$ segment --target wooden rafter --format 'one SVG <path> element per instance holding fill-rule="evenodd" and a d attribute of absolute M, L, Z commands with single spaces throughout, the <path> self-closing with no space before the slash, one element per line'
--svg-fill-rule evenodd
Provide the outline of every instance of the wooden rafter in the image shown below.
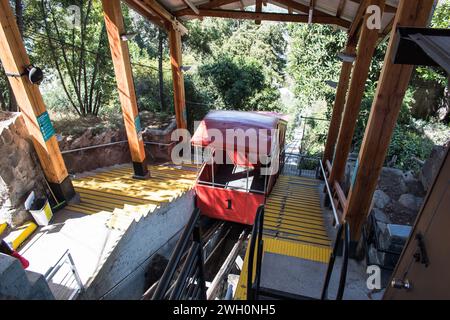
<path fill-rule="evenodd" d="M 265 12 L 259 13 L 254 12 L 229 10 L 205 9 L 200 9 L 200 16 L 207 17 L 215 17 L 235 19 L 254 20 L 281 21 L 279 22 L 291 22 L 308 23 L 308 15 L 294 14 L 270 13 Z M 334 24 L 346 28 L 350 27 L 350 23 L 341 19 L 328 15 L 323 15 L 319 16 L 315 16 L 313 22 L 320 24 Z"/>
<path fill-rule="evenodd" d="M 308 23 L 312 23 L 313 22 L 313 18 L 315 5 L 315 0 L 310 0 L 309 7 L 308 15 L 309 13 Z"/>
<path fill-rule="evenodd" d="M 192 11 L 198 15 L 199 13 L 198 9 L 195 5 L 195 4 L 190 1 L 192 0 L 183 0 L 183 1 Z"/>
<path fill-rule="evenodd" d="M 385 8 L 385 12 L 390 13 L 395 13 L 397 10 L 397 8 L 393 6 L 386 4 Z M 347 0 L 355 3 L 356 3 L 360 4 L 365 0 Z"/>
<path fill-rule="evenodd" d="M 198 6 L 197 8 L 200 9 L 211 9 L 218 8 L 222 6 L 238 2 L 241 3 L 243 2 L 240 0 L 213 0 L 209 2 Z M 187 7 L 189 8 L 186 8 L 174 11 L 174 15 L 177 17 L 189 15 L 192 15 L 193 12 L 191 8 Z"/>
<path fill-rule="evenodd" d="M 271 0 L 270 2 L 275 5 L 281 6 L 285 6 L 286 7 L 304 14 L 308 14 L 309 12 L 309 7 L 293 0 Z M 315 7 L 313 22 L 315 22 L 316 17 L 334 17 L 335 19 L 339 19 L 339 23 L 336 23 L 337 25 L 342 26 L 346 28 L 350 28 L 351 23 L 338 17 L 336 17 L 330 14 L 321 11 L 316 8 Z"/>
<path fill-rule="evenodd" d="M 138 13 L 149 21 L 163 29 L 165 28 L 163 20 L 147 7 L 144 5 L 139 1 L 124 0 L 125 4 L 130 8 Z"/>
<path fill-rule="evenodd" d="M 348 35 L 348 42 L 350 45 L 356 43 L 359 30 L 367 8 L 368 0 L 362 0 L 358 8 L 358 10 L 349 30 Z"/>
<path fill-rule="evenodd" d="M 255 0 L 255 13 L 261 13 L 262 11 L 262 0 Z M 261 20 L 255 20 L 255 23 L 259 25 L 260 23 L 261 25 Z"/>
<path fill-rule="evenodd" d="M 337 18 L 338 17 L 341 17 L 346 4 L 346 1 L 348 0 L 340 0 L 336 13 Z"/>
<path fill-rule="evenodd" d="M 163 24 L 170 24 L 174 29 L 179 30 L 181 34 L 185 34 L 189 31 L 176 19 L 176 17 L 162 6 L 158 1 L 152 0 L 125 0 L 129 5 L 138 7 L 142 10 L 150 11 L 151 12 L 165 22 Z M 192 9 L 189 9 L 192 14 Z"/>

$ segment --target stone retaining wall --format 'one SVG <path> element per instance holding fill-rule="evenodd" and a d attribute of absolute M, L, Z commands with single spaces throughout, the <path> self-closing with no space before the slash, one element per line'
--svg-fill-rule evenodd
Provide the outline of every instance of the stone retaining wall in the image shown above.
<path fill-rule="evenodd" d="M 31 215 L 24 209 L 23 204 L 29 193 L 34 190 L 37 196 L 39 197 L 45 194 L 45 179 L 33 146 L 31 142 L 23 119 L 21 113 L 0 112 L 0 154 L 1 158 L 0 165 L 0 223 L 6 222 L 12 227 L 20 225 L 24 222 L 31 219 Z"/>

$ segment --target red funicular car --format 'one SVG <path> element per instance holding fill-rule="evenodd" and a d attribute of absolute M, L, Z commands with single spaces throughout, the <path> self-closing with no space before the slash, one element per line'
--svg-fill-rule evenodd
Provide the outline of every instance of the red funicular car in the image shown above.
<path fill-rule="evenodd" d="M 197 205 L 204 215 L 217 219 L 235 222 L 249 225 L 253 224 L 258 206 L 265 203 L 265 197 L 269 194 L 284 163 L 284 149 L 286 128 L 287 122 L 284 116 L 276 113 L 262 112 L 212 111 L 201 121 L 191 141 L 197 152 L 202 151 L 205 156 L 195 186 L 197 197 Z"/>

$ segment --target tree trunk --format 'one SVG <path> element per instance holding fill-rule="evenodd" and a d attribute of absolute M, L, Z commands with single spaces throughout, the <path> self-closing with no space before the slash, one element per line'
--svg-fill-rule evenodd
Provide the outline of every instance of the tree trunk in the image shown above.
<path fill-rule="evenodd" d="M 159 28 L 158 39 L 159 44 L 158 49 L 158 66 L 159 84 L 159 88 L 160 104 L 161 112 L 165 111 L 164 94 L 164 89 L 163 68 L 163 31 Z"/>

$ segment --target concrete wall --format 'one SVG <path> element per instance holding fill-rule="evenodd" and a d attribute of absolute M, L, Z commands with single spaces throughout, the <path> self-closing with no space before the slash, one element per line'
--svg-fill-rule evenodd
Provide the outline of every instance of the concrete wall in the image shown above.
<path fill-rule="evenodd" d="M 0 300 L 53 300 L 54 298 L 44 277 L 40 274 L 33 272 L 24 270 L 19 260 L 7 255 L 0 253 Z"/>
<path fill-rule="evenodd" d="M 172 251 L 178 237 L 188 220 L 194 208 L 194 192 L 191 190 L 179 198 L 141 219 L 139 222 L 133 222 L 124 235 L 119 241 L 95 276 L 88 284 L 86 290 L 80 299 L 139 299 L 146 289 L 146 273 L 154 257 L 158 254 L 168 257 Z"/>
<path fill-rule="evenodd" d="M 27 220 L 32 219 L 30 214 L 24 209 L 23 204 L 29 193 L 34 190 L 38 197 L 44 195 L 45 185 L 44 177 L 32 144 L 29 138 L 21 113 L 14 113 L 0 112 L 0 223 L 6 222 L 12 227 L 20 225 Z"/>

